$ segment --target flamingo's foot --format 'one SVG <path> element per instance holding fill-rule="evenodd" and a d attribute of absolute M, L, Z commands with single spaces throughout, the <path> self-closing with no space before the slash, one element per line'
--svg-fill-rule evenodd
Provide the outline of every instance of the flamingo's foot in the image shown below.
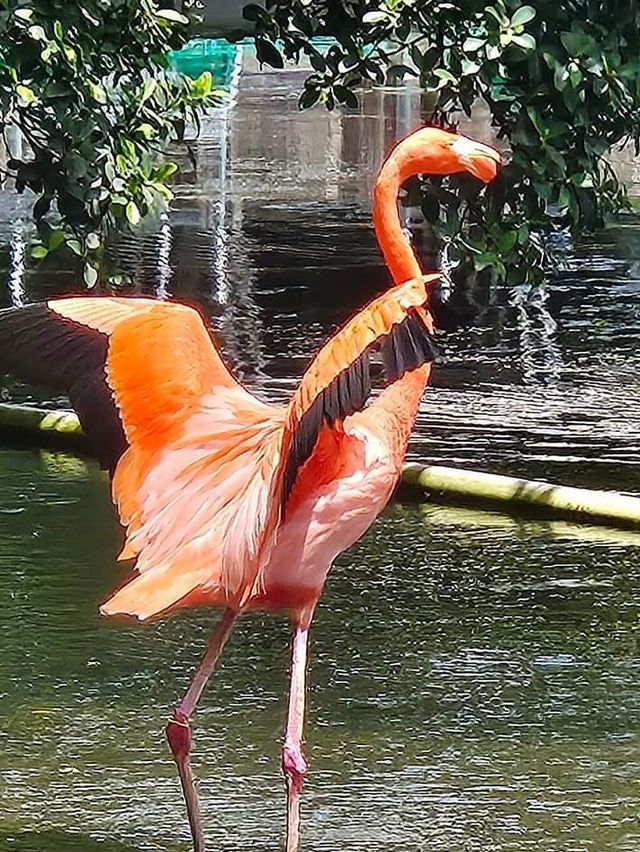
<path fill-rule="evenodd" d="M 282 751 L 282 765 L 283 771 L 288 782 L 294 791 L 298 793 L 301 792 L 305 778 L 308 772 L 308 765 L 300 747 L 299 743 L 294 743 L 289 740 L 285 740 Z"/>
<path fill-rule="evenodd" d="M 188 758 L 190 753 L 192 741 L 192 735 L 188 717 L 178 709 L 176 709 L 172 718 L 166 726 L 165 731 L 166 737 L 174 757 L 179 762 Z"/>

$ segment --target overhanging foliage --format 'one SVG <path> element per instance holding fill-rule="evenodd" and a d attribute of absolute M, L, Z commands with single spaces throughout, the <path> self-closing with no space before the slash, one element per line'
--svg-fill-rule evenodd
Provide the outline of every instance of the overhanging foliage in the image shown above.
<path fill-rule="evenodd" d="M 423 184 L 422 203 L 425 215 L 457 264 L 457 278 L 478 274 L 480 278 L 518 283 L 542 281 L 545 263 L 544 245 L 531 234 L 563 226 L 575 234 L 601 226 L 625 206 L 625 195 L 605 156 L 616 146 L 633 139 L 637 149 L 640 139 L 640 6 L 633 0 L 531 0 L 526 5 L 517 0 L 439 2 L 430 0 L 267 0 L 266 10 L 254 5 L 245 8 L 245 16 L 256 24 L 258 53 L 262 61 L 278 67 L 285 58 L 308 56 L 315 71 L 308 78 L 299 103 L 306 108 L 319 101 L 331 109 L 337 103 L 357 105 L 355 89 L 363 79 L 383 83 L 389 73 L 417 76 L 424 87 L 439 94 L 433 121 L 451 127 L 460 112 L 468 114 L 479 98 L 488 105 L 497 135 L 512 150 L 500 177 L 483 193 L 475 181 L 466 178 L 430 179 Z M 332 36 L 337 42 L 323 54 L 312 41 L 313 36 Z"/>
<path fill-rule="evenodd" d="M 32 211 L 42 240 L 31 252 L 39 259 L 62 245 L 84 260 L 84 280 L 90 287 L 96 283 L 104 231 L 113 225 L 136 225 L 144 215 L 172 198 L 167 182 L 177 167 L 163 158 L 163 145 L 182 134 L 187 121 L 197 121 L 198 109 L 213 102 L 216 96 L 209 73 L 194 81 L 169 70 L 168 52 L 184 45 L 188 39 L 189 14 L 196 8 L 194 0 L 178 4 L 148 0 L 0 0 L 0 127 L 6 141 L 10 127 L 17 127 L 25 144 L 22 151 L 10 152 L 7 169 L 19 193 L 27 187 L 38 196 Z"/>

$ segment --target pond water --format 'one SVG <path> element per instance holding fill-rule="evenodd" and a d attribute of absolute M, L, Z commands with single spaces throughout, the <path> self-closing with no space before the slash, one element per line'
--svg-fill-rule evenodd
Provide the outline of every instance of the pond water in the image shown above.
<path fill-rule="evenodd" d="M 358 545 L 338 560 L 318 611 L 312 637 L 307 752 L 312 767 L 304 798 L 303 847 L 307 852 L 420 850 L 424 852 L 636 852 L 640 846 L 640 648 L 640 534 L 450 508 L 393 505 Z M 120 537 L 104 477 L 94 463 L 65 454 L 4 447 L 0 452 L 0 848 L 17 852 L 186 852 L 190 841 L 178 786 L 161 731 L 174 702 L 186 686 L 215 617 L 201 610 L 149 625 L 98 618 L 97 605 L 124 576 L 114 560 Z M 110 250 L 131 270 L 137 291 L 198 301 L 213 321 L 229 361 L 248 384 L 267 398 L 285 398 L 323 337 L 387 281 L 369 225 L 369 194 L 376 166 L 390 142 L 420 123 L 420 97 L 410 91 L 371 91 L 358 114 L 297 113 L 295 102 L 301 72 L 258 74 L 247 56 L 238 65 L 231 104 L 211 117 L 191 156 L 178 151 L 184 170 L 171 215 L 142 234 L 117 240 Z M 423 405 L 411 450 L 413 457 L 589 485 L 639 491 L 640 381 L 640 227 L 631 219 L 578 246 L 557 245 L 558 271 L 547 292 L 499 291 L 476 299 L 462 329 L 441 338 L 441 363 Z M 287 683 L 289 629 L 284 619 L 251 616 L 242 621 L 197 714 L 194 762 L 202 794 L 205 828 L 213 850 L 277 850 L 284 824 L 284 794 L 278 759 Z M 24 270 L 26 202 L 6 194 L 0 201 L 0 300 L 6 305 L 78 288 L 73 271 L 57 265 Z M 6 398 L 60 402 L 7 379 Z M 481 119 L 474 134 L 491 139 Z"/>

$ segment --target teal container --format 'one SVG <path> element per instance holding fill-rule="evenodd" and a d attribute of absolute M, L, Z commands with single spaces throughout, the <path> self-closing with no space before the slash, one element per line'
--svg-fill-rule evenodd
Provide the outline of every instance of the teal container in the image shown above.
<path fill-rule="evenodd" d="M 195 79 L 204 71 L 210 71 L 214 79 L 214 83 L 219 87 L 228 89 L 235 60 L 238 52 L 246 48 L 253 51 L 253 40 L 250 36 L 236 43 L 229 42 L 224 39 L 216 39 L 198 38 L 191 41 L 179 51 L 173 51 L 169 54 L 171 65 L 178 71 Z M 321 53 L 325 53 L 337 41 L 329 37 L 318 37 L 313 39 L 313 43 Z"/>
<path fill-rule="evenodd" d="M 237 44 L 231 43 L 223 39 L 207 39 L 199 38 L 191 41 L 179 51 L 172 51 L 169 56 L 172 67 L 178 71 L 195 79 L 202 73 L 206 71 L 211 72 L 215 85 L 222 88 L 229 88 L 232 73 L 238 50 L 243 49 Z"/>

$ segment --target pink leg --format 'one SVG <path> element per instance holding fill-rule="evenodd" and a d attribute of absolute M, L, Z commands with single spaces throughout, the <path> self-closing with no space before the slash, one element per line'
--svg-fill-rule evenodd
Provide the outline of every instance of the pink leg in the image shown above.
<path fill-rule="evenodd" d="M 205 847 L 200 815 L 198 798 L 190 762 L 190 753 L 192 738 L 189 720 L 207 682 L 231 633 L 238 613 L 230 609 L 226 609 L 210 640 L 209 645 L 200 663 L 192 681 L 182 700 L 176 707 L 172 718 L 165 729 L 168 742 L 176 762 L 185 799 L 195 852 L 204 852 Z"/>
<path fill-rule="evenodd" d="M 305 709 L 305 676 L 307 656 L 308 632 L 308 625 L 296 624 L 292 647 L 292 659 L 290 692 L 286 731 L 282 752 L 282 765 L 286 781 L 288 799 L 287 810 L 287 831 L 286 852 L 297 852 L 299 840 L 300 796 L 307 771 L 307 764 L 302 751 L 302 738 Z"/>

